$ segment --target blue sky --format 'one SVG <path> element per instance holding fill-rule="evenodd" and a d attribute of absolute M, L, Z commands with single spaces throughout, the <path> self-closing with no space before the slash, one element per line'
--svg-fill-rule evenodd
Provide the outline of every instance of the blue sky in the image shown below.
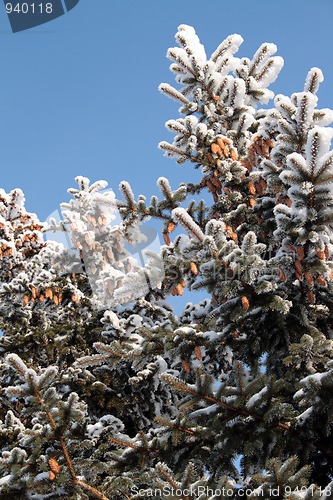
<path fill-rule="evenodd" d="M 333 0 L 281 0 L 274 2 L 267 0 L 237 0 L 226 2 L 222 0 L 171 0 L 164 2 L 157 0 L 81 0 L 71 12 L 43 26 L 15 34 L 11 32 L 3 3 L 0 4 L 0 61 L 1 69 L 0 92 L 0 186 L 8 191 L 20 186 L 26 194 L 28 210 L 38 213 L 42 220 L 59 207 L 60 202 L 68 200 L 67 188 L 74 185 L 75 175 L 86 175 L 92 180 L 105 179 L 116 192 L 119 182 L 124 179 L 130 181 L 136 194 L 152 194 L 157 192 L 156 179 L 162 175 L 168 177 L 175 188 L 180 181 L 190 180 L 193 172 L 191 164 L 179 165 L 163 156 L 157 145 L 158 141 L 173 139 L 164 126 L 165 120 L 177 117 L 178 105 L 160 94 L 157 89 L 160 82 L 174 83 L 173 76 L 169 71 L 169 61 L 164 57 L 168 47 L 175 45 L 174 36 L 178 25 L 184 23 L 194 26 L 209 55 L 228 34 L 240 33 L 245 40 L 238 54 L 250 57 L 262 42 L 269 41 L 278 44 L 278 54 L 284 57 L 285 65 L 277 81 L 272 87 L 277 93 L 289 94 L 302 89 L 308 69 L 316 65 L 323 70 L 325 78 L 319 96 L 321 107 L 333 107 L 333 67 L 331 54 L 333 46 Z"/>

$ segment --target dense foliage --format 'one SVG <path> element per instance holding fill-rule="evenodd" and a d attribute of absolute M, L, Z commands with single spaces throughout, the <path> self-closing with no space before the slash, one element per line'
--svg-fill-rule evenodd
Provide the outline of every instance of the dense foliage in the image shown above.
<path fill-rule="evenodd" d="M 162 83 L 159 90 L 181 103 L 181 117 L 167 122 L 167 128 L 176 134 L 172 143 L 160 142 L 160 148 L 179 163 L 192 163 L 200 171 L 200 182 L 194 182 L 186 166 L 181 167 L 187 180 L 174 190 L 164 176 L 157 181 L 161 196 L 135 198 L 129 183 L 121 183 L 122 200 L 117 200 L 104 181 L 93 183 L 78 176 L 78 189 L 70 189 L 72 201 L 62 205 L 63 221 L 43 223 L 26 211 L 22 191 L 0 192 L 0 318 L 1 388 L 0 429 L 1 462 L 0 497 L 11 499 L 110 499 L 158 498 L 173 499 L 262 498 L 315 499 L 332 497 L 333 479 L 332 397 L 333 379 L 332 279 L 333 275 L 333 154 L 331 150 L 333 111 L 317 108 L 317 90 L 324 77 L 318 68 L 310 69 L 303 90 L 290 96 L 274 95 L 267 87 L 275 80 L 283 65 L 274 44 L 264 43 L 251 59 L 235 57 L 243 38 L 238 35 L 228 36 L 208 59 L 193 28 L 181 24 L 175 37 L 179 46 L 167 52 L 180 89 Z M 159 255 L 149 252 L 145 266 L 137 264 L 130 249 L 144 240 L 143 224 L 152 218 L 160 222 L 164 242 Z M 207 298 L 197 304 L 187 303 L 182 313 L 175 315 L 168 301 L 170 295 L 181 298 L 185 289 L 206 291 Z M 51 231 L 70 235 L 71 249 L 43 237 Z M 266 106 L 274 97 L 274 107 Z"/>

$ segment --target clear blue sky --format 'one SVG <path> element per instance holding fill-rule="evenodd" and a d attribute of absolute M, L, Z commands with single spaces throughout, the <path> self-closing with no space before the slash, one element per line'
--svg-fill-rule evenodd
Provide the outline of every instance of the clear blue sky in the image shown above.
<path fill-rule="evenodd" d="M 64 16 L 37 28 L 15 34 L 11 32 L 3 3 L 0 4 L 0 63 L 1 67 L 0 94 L 0 186 L 8 190 L 21 186 L 26 195 L 28 209 L 38 214 L 42 220 L 69 198 L 65 190 L 74 184 L 75 175 L 87 175 L 91 180 L 106 179 L 115 190 L 122 179 L 130 180 L 136 193 L 152 194 L 158 191 L 154 181 L 161 175 L 169 177 L 173 186 L 191 177 L 192 167 L 186 164 L 181 166 L 164 157 L 157 147 L 158 141 L 173 139 L 164 126 L 165 120 L 177 117 L 178 105 L 160 94 L 157 89 L 159 82 L 174 82 L 165 54 L 168 47 L 175 45 L 174 37 L 178 24 L 193 24 L 209 55 L 228 34 L 239 33 L 245 38 L 239 54 L 250 57 L 263 41 L 275 42 L 286 62 L 279 78 L 272 88 L 275 92 L 289 94 L 302 89 L 308 69 L 318 65 L 324 72 L 325 80 L 319 95 L 321 107 L 333 107 L 333 65 L 332 60 L 333 38 L 333 0 L 280 0 L 275 2 L 268 0 L 205 0 L 169 0 L 165 2 L 158 0 L 80 0 L 78 6 Z"/>

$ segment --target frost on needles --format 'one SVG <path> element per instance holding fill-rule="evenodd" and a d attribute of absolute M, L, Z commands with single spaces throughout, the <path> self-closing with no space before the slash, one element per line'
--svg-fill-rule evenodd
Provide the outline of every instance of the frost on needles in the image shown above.
<path fill-rule="evenodd" d="M 229 35 L 208 58 L 193 28 L 182 24 L 176 35 L 177 47 L 168 50 L 171 71 L 176 75 L 176 86 L 160 84 L 161 92 L 179 102 L 179 117 L 165 123 L 175 138 L 160 143 L 161 150 L 184 166 L 184 182 L 176 188 L 163 176 L 157 182 L 159 193 L 148 201 L 144 195 L 135 196 L 128 181 L 120 184 L 120 200 L 106 190 L 106 182 L 77 177 L 78 187 L 69 190 L 73 200 L 62 206 L 63 221 L 44 223 L 26 210 L 22 191 L 0 192 L 0 307 L 1 397 L 0 418 L 1 460 L 0 497 L 11 499 L 75 499 L 196 498 L 201 499 L 273 497 L 306 500 L 332 497 L 333 484 L 332 392 L 333 382 L 332 280 L 333 276 L 333 154 L 331 148 L 333 111 L 318 108 L 317 92 L 324 77 L 318 68 L 310 69 L 303 89 L 289 96 L 275 95 L 269 88 L 284 64 L 274 44 L 264 43 L 251 58 L 235 57 L 243 41 L 241 35 Z M 159 220 L 162 244 L 158 255 L 151 252 L 145 265 L 140 267 L 128 247 L 145 239 L 140 227 L 149 219 Z M 170 296 L 181 297 L 186 290 L 206 292 L 206 300 L 186 304 L 182 313 L 175 315 L 169 301 Z M 67 249 L 43 237 L 46 231 L 70 232 L 73 248 Z M 197 183 L 188 171 L 189 163 L 201 172 Z"/>

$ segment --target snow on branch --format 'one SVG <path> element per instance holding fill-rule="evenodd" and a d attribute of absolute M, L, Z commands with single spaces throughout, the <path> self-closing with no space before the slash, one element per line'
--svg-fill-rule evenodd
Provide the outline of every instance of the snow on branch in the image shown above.
<path fill-rule="evenodd" d="M 172 216 L 175 222 L 179 223 L 191 234 L 198 240 L 202 242 L 204 239 L 204 234 L 198 225 L 194 221 L 192 218 L 184 208 L 177 208 L 172 211 Z"/>

